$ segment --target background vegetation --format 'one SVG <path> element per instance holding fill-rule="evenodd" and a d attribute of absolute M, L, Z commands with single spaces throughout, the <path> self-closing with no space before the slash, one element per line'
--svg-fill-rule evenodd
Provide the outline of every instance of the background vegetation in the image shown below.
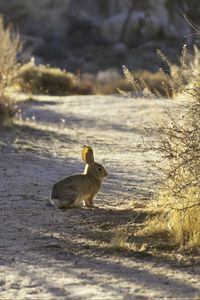
<path fill-rule="evenodd" d="M 92 94 L 94 93 L 94 89 L 91 83 L 87 83 L 80 80 L 79 76 L 58 68 L 54 68 L 49 66 L 43 65 L 36 65 L 33 58 L 29 63 L 23 65 L 19 68 L 17 84 L 20 90 L 21 91 L 27 93 L 39 94 L 52 95 L 57 95 L 61 96 L 66 95 L 72 95 L 74 94 L 79 95 Z"/>
<path fill-rule="evenodd" d="M 13 97 L 10 96 L 8 92 L 8 88 L 12 85 L 17 75 L 18 64 L 17 63 L 17 55 L 21 49 L 21 44 L 20 39 L 18 34 L 14 33 L 11 26 L 6 27 L 5 29 L 3 19 L 4 18 L 0 17 L 0 73 L 0 123 L 9 122 L 7 121 L 15 115 L 16 109 L 15 103 Z"/>

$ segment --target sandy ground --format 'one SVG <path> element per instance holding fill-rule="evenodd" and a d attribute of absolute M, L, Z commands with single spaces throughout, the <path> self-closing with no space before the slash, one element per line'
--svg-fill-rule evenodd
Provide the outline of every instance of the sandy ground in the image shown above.
<path fill-rule="evenodd" d="M 182 266 L 158 259 L 148 254 L 141 255 L 133 251 L 117 251 L 111 248 L 111 240 L 118 225 L 122 226 L 134 221 L 135 216 L 128 203 L 134 198 L 143 201 L 155 190 L 155 184 L 159 175 L 152 163 L 157 158 L 155 152 L 143 148 L 142 135 L 148 145 L 150 140 L 155 140 L 155 134 L 149 137 L 143 128 L 154 120 L 164 119 L 163 111 L 167 111 L 169 108 L 181 111 L 180 107 L 173 101 L 127 99 L 111 96 L 75 96 L 62 98 L 40 97 L 24 105 L 23 118 L 28 120 L 18 124 L 13 128 L 0 130 L 0 168 L 1 172 L 0 183 L 1 200 L 0 205 L 0 299 L 117 299 L 142 299 L 171 298 L 175 299 L 194 298 L 200 296 L 200 269 L 198 265 Z M 47 205 L 47 200 L 50 194 L 53 183 L 63 177 L 83 170 L 84 165 L 81 160 L 80 153 L 82 144 L 89 144 L 93 146 L 96 160 L 104 165 L 110 174 L 95 202 L 97 209 L 73 209 L 63 212 Z"/>

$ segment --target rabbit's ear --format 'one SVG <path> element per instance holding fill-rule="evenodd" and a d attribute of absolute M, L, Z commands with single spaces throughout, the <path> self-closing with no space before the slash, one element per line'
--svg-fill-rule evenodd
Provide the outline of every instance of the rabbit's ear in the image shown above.
<path fill-rule="evenodd" d="M 81 153 L 82 157 L 82 158 L 87 164 L 91 164 L 94 163 L 94 159 L 93 152 L 92 148 L 89 146 L 84 145 Z"/>

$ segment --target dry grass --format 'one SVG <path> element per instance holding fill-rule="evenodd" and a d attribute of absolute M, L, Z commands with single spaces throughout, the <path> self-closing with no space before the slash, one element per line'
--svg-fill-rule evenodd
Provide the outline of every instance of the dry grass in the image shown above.
<path fill-rule="evenodd" d="M 194 194 L 199 194 L 199 190 L 196 191 L 196 193 L 190 191 L 185 195 L 184 199 L 173 198 L 169 192 L 170 191 L 162 190 L 159 195 L 158 199 L 151 202 L 146 205 L 145 209 L 149 211 L 149 217 L 139 229 L 137 233 L 138 236 L 154 237 L 154 242 L 156 236 L 156 246 L 164 245 L 166 249 L 167 248 L 179 247 L 183 249 L 198 249 L 200 244 L 200 222 L 199 218 L 200 210 L 200 206 L 199 199 L 194 199 Z"/>
<path fill-rule="evenodd" d="M 119 87 L 118 92 L 122 95 L 126 97 L 128 96 L 147 98 L 147 99 L 151 98 L 160 97 L 165 97 L 169 98 L 173 97 L 173 87 L 171 83 L 171 81 L 168 75 L 164 74 L 164 72 L 160 71 L 156 73 L 152 73 L 148 71 L 138 73 L 129 71 L 124 65 L 123 68 L 124 75 L 127 81 L 131 87 L 131 93 L 126 91 L 125 89 Z"/>
<path fill-rule="evenodd" d="M 161 69 L 154 73 L 148 71 L 136 72 L 132 72 L 127 69 L 124 65 L 123 70 L 127 82 L 131 85 L 132 89 L 132 94 L 135 96 L 146 98 L 164 97 L 169 98 L 173 98 L 177 96 L 177 94 L 183 93 L 189 85 L 193 80 L 194 76 L 196 79 L 199 75 L 199 70 L 198 68 L 200 56 L 198 48 L 194 48 L 194 52 L 193 56 L 188 53 L 186 45 L 184 45 L 180 58 L 179 62 L 179 66 L 170 64 L 172 63 L 167 58 L 160 50 L 156 50 L 158 55 L 169 71 L 169 74 L 165 72 Z M 127 91 L 119 87 L 119 92 L 123 95 L 128 96 Z"/>
<path fill-rule="evenodd" d="M 157 94 L 158 94 L 162 97 L 166 97 L 170 98 L 173 97 L 173 89 L 170 81 L 168 75 L 163 72 L 160 70 L 158 71 L 153 73 L 149 71 L 140 71 L 135 74 L 135 79 L 138 83 L 140 81 L 144 83 L 145 88 L 151 92 L 151 93 L 155 93 L 155 90 Z"/>
<path fill-rule="evenodd" d="M 116 229 L 111 240 L 111 248 L 118 250 L 123 249 L 129 248 L 127 241 L 128 239 L 128 234 L 127 229 L 125 226 L 124 228 L 120 228 Z"/>
<path fill-rule="evenodd" d="M 176 244 L 184 248 L 198 248 L 200 245 L 200 221 L 199 217 L 200 211 L 200 89 L 200 78 L 199 74 L 200 66 L 200 51 L 195 48 L 195 55 L 192 61 L 188 62 L 188 65 L 184 63 L 183 73 L 179 69 L 179 76 L 183 74 L 183 78 L 178 82 L 186 83 L 179 87 L 179 95 L 189 100 L 185 107 L 186 113 L 179 119 L 170 116 L 169 124 L 165 124 L 159 127 L 160 138 L 160 142 L 157 150 L 160 152 L 165 162 L 163 169 L 164 177 L 162 183 L 162 189 L 158 198 L 158 203 L 163 211 L 157 220 L 158 225 L 171 235 Z"/>
<path fill-rule="evenodd" d="M 164 211 L 166 215 L 164 224 L 167 224 L 167 230 L 173 237 L 176 244 L 182 247 L 193 248 L 198 248 L 200 245 L 200 221 L 199 217 L 200 211 L 200 204 L 198 199 L 195 199 L 195 194 L 199 194 L 199 190 L 193 191 L 188 191 L 184 198 L 180 201 L 172 202 L 174 199 L 169 197 L 171 196 L 169 194 L 167 198 L 165 194 L 163 200 L 161 196 L 160 201 L 165 200 Z"/>
<path fill-rule="evenodd" d="M 186 249 L 197 249 L 200 245 L 200 221 L 199 217 L 200 211 L 200 51 L 196 47 L 192 57 L 188 53 L 185 46 L 180 61 L 180 67 L 174 67 L 160 51 L 159 54 L 163 61 L 170 69 L 169 85 L 171 88 L 173 97 L 180 97 L 187 101 L 184 108 L 185 113 L 178 118 L 173 116 L 173 112 L 170 113 L 168 122 L 161 124 L 159 123 L 157 127 L 159 143 L 154 150 L 157 150 L 162 157 L 162 167 L 163 177 L 161 181 L 161 190 L 153 208 L 155 215 L 151 217 L 145 222 L 144 227 L 140 229 L 140 233 L 147 236 L 152 236 L 157 235 L 159 240 L 163 235 L 167 242 Z M 162 97 L 161 93 L 156 89 L 149 90 L 144 79 L 138 78 L 134 75 L 126 68 L 123 69 L 127 80 L 131 83 L 136 95 L 148 98 Z"/>
<path fill-rule="evenodd" d="M 35 65 L 34 60 L 22 66 L 19 71 L 18 84 L 14 87 L 25 93 L 56 95 L 60 96 L 78 94 L 76 95 L 94 94 L 109 95 L 118 93 L 118 89 L 122 90 L 128 93 L 132 92 L 133 89 L 130 83 L 116 71 L 112 70 L 101 71 L 96 75 L 86 74 L 80 77 L 64 70 L 57 68 L 53 68 L 46 65 Z M 148 71 L 141 71 L 134 72 L 137 80 L 142 79 L 150 91 L 158 90 L 162 95 L 166 96 L 166 89 L 171 98 L 170 87 L 166 78 L 162 72 L 153 73 Z"/>
<path fill-rule="evenodd" d="M 16 78 L 18 65 L 17 64 L 17 60 L 16 58 L 18 53 L 21 49 L 21 45 L 19 36 L 13 32 L 11 25 L 6 28 L 5 29 L 3 19 L 4 18 L 0 17 L 0 42 L 1 40 L 0 47 L 0 123 L 7 123 L 15 114 L 16 110 L 16 106 L 11 96 L 7 93 L 7 89 L 12 85 L 15 78 Z"/>
<path fill-rule="evenodd" d="M 27 93 L 39 94 L 52 95 L 64 96 L 65 95 L 80 95 L 93 94 L 94 92 L 93 86 L 91 84 L 81 81 L 79 77 L 71 73 L 61 69 L 57 68 L 50 67 L 46 65 L 35 65 L 33 58 L 30 62 L 22 66 L 19 71 L 18 82 L 18 87 L 20 91 Z"/>
<path fill-rule="evenodd" d="M 135 80 L 135 81 L 139 82 L 140 81 L 145 82 L 145 85 L 148 90 L 153 92 L 155 89 L 160 92 L 160 94 L 164 96 L 165 97 L 170 97 L 172 96 L 171 89 L 169 82 L 166 78 L 162 72 L 155 72 L 155 73 L 145 70 L 140 70 L 133 73 L 131 71 L 131 76 L 134 76 Z M 121 90 L 128 94 L 132 93 L 133 91 L 132 80 L 126 80 L 126 78 L 123 78 L 119 76 L 119 78 L 115 78 L 113 81 L 112 78 L 106 82 L 100 83 L 96 82 L 95 85 L 96 93 L 105 95 L 118 93 L 119 90 Z M 140 93 L 141 89 L 142 88 L 134 86 L 134 93 Z M 167 89 L 168 93 L 167 95 L 166 91 Z"/>
<path fill-rule="evenodd" d="M 173 236 L 177 244 L 184 247 L 194 248 L 200 246 L 200 221 L 199 217 L 200 209 L 200 89 L 200 78 L 199 74 L 200 64 L 200 51 L 195 48 L 195 55 L 193 60 L 188 63 L 188 69 L 185 64 L 183 75 L 183 80 L 189 77 L 190 79 L 187 84 L 182 86 L 182 96 L 188 100 L 186 107 L 186 113 L 182 116 L 182 120 L 171 118 L 171 126 L 164 126 L 160 128 L 160 143 L 159 150 L 166 162 L 163 170 L 165 175 L 162 191 L 159 198 L 159 202 L 163 204 L 163 209 L 168 230 Z"/>

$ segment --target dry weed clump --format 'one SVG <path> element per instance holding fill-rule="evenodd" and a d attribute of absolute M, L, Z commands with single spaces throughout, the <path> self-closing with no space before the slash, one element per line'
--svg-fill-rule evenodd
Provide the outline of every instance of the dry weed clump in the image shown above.
<path fill-rule="evenodd" d="M 176 120 L 172 120 L 172 125 L 171 129 L 165 128 L 165 140 L 162 138 L 161 146 L 161 150 L 166 156 L 168 161 L 167 178 L 161 198 L 166 204 L 168 228 L 173 235 L 176 241 L 180 245 L 190 247 L 200 247 L 200 220 L 199 216 L 200 212 L 200 50 L 195 47 L 193 59 L 184 65 L 183 80 L 187 79 L 186 85 L 182 87 L 182 93 L 183 97 L 189 99 L 187 106 L 187 111 L 182 120 L 179 124 Z"/>
<path fill-rule="evenodd" d="M 88 83 L 82 82 L 79 77 L 71 73 L 61 69 L 57 68 L 50 67 L 47 65 L 36 65 L 33 58 L 28 64 L 22 65 L 19 71 L 18 82 L 19 89 L 23 92 L 26 92 L 36 94 L 56 95 L 60 96 L 69 95 L 75 95 L 73 94 L 81 95 L 92 94 L 94 93 L 93 86 Z"/>
<path fill-rule="evenodd" d="M 171 91 L 171 88 L 168 82 L 168 81 L 162 72 L 155 72 L 155 73 L 145 70 L 139 70 L 132 73 L 131 71 L 130 74 L 125 78 L 120 76 L 120 75 L 116 78 L 112 79 L 112 76 L 105 81 L 101 82 L 97 80 L 95 84 L 96 90 L 98 94 L 108 95 L 109 94 L 116 94 L 119 90 L 124 92 L 125 94 L 129 95 L 133 90 L 133 84 L 134 86 L 134 92 L 139 94 L 141 91 L 141 86 L 138 86 L 132 82 L 143 82 L 146 87 L 148 90 L 153 92 L 155 89 L 160 92 L 161 95 L 166 96 L 166 88 L 171 97 L 170 89 Z M 124 67 L 124 73 L 127 75 L 129 71 Z M 126 79 L 131 78 L 131 81 Z M 133 79 L 134 76 L 134 81 Z"/>
<path fill-rule="evenodd" d="M 195 47 L 193 57 L 187 54 L 187 48 L 184 46 L 179 68 L 171 65 L 167 58 L 160 52 L 159 54 L 163 61 L 170 67 L 171 73 L 169 80 L 174 96 L 180 96 L 186 100 L 184 109 L 185 113 L 178 118 L 173 116 L 173 112 L 169 114 L 169 122 L 162 125 L 158 124 L 157 128 L 159 141 L 156 149 L 162 157 L 162 166 L 163 178 L 161 181 L 161 189 L 156 204 L 155 212 L 159 207 L 159 212 L 148 220 L 144 225 L 143 232 L 147 235 L 155 235 L 160 232 L 160 235 L 165 234 L 167 242 L 169 234 L 173 238 L 173 242 L 184 248 L 196 248 L 200 246 L 200 144 L 200 50 Z M 148 89 L 144 81 L 133 76 L 130 71 L 124 68 L 125 76 L 132 85 L 137 92 L 136 95 L 150 98 L 161 97 L 160 91 Z"/>
<path fill-rule="evenodd" d="M 200 90 L 195 87 L 195 82 L 193 82 L 193 90 L 192 94 L 190 93 L 193 97 L 188 104 L 188 107 L 186 113 L 181 121 L 179 121 L 172 119 L 170 126 L 165 126 L 160 129 L 161 135 L 159 150 L 166 163 L 164 170 L 165 178 L 163 181 L 163 186 L 159 201 L 163 205 L 163 209 L 166 215 L 166 220 L 168 228 L 178 244 L 182 246 L 188 246 L 193 247 L 200 246 L 200 220 L 199 216 L 200 212 Z"/>
<path fill-rule="evenodd" d="M 197 68 L 198 64 L 199 66 L 200 52 L 195 46 L 194 51 L 194 55 L 189 55 L 186 45 L 184 45 L 180 58 L 179 62 L 179 66 L 173 65 L 167 57 L 159 50 L 156 51 L 162 62 L 166 65 L 166 69 L 170 71 L 167 73 L 161 69 L 154 73 L 148 71 L 134 72 L 129 71 L 127 67 L 123 66 L 123 72 L 127 81 L 132 87 L 132 93 L 127 93 L 127 91 L 119 88 L 118 90 L 122 95 L 127 96 L 131 96 L 133 93 L 133 96 L 145 98 L 163 98 L 161 97 L 171 98 L 176 97 L 178 93 L 183 93 L 190 83 L 194 77 L 197 78 L 197 72 L 199 75 L 199 68 Z"/>
<path fill-rule="evenodd" d="M 16 106 L 13 99 L 9 95 L 6 90 L 12 85 L 15 78 L 16 78 L 18 65 L 17 62 L 17 55 L 21 49 L 21 45 L 19 35 L 14 33 L 11 25 L 5 28 L 3 20 L 3 17 L 0 17 L 0 123 L 5 123 L 15 115 L 16 110 Z"/>
<path fill-rule="evenodd" d="M 174 89 L 170 77 L 162 71 L 160 69 L 157 73 L 152 73 L 148 71 L 132 72 L 128 70 L 129 69 L 124 66 L 123 67 L 123 72 L 126 79 L 129 84 L 130 84 L 131 88 L 131 92 L 128 92 L 122 88 L 118 87 L 118 92 L 122 95 L 126 97 L 134 97 L 145 98 L 149 99 L 150 98 L 161 97 L 172 98 L 174 93 Z"/>
<path fill-rule="evenodd" d="M 194 248 L 200 246 L 200 158 L 200 72 L 200 52 L 196 47 L 194 53 L 194 58 L 186 64 L 182 64 L 182 70 L 179 70 L 180 81 L 182 84 L 178 90 L 180 95 L 188 100 L 185 106 L 185 114 L 181 115 L 178 119 L 170 115 L 170 120 L 169 124 L 160 125 L 158 129 L 159 133 L 159 143 L 158 150 L 165 162 L 162 170 L 164 175 L 162 182 L 162 188 L 157 203 L 162 208 L 162 212 L 158 221 L 158 225 L 160 219 L 160 226 L 163 227 L 163 224 L 168 233 L 170 233 L 177 245 L 187 248 Z"/>

